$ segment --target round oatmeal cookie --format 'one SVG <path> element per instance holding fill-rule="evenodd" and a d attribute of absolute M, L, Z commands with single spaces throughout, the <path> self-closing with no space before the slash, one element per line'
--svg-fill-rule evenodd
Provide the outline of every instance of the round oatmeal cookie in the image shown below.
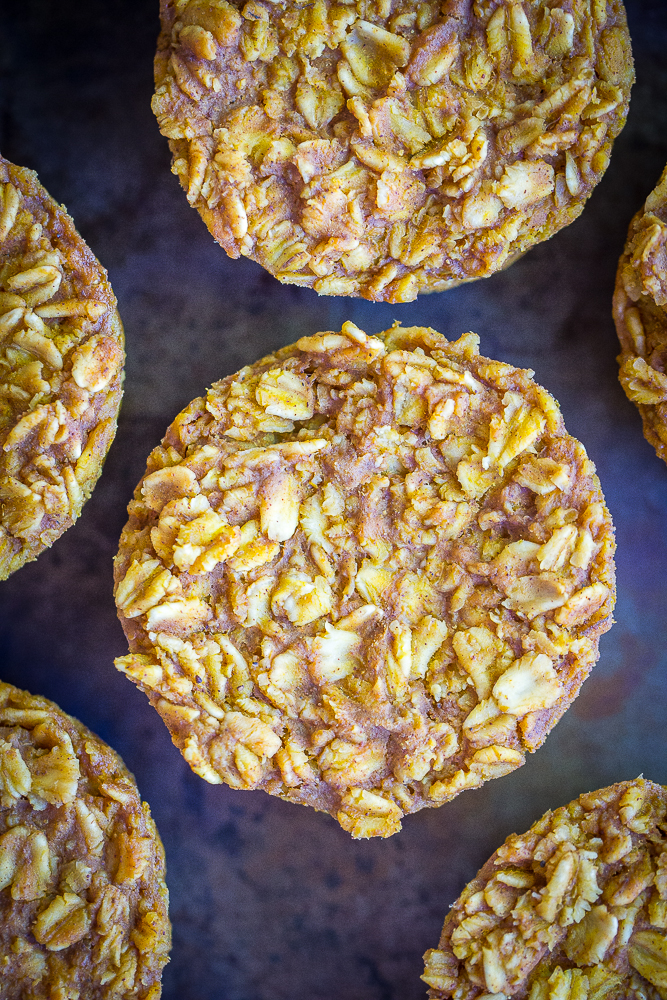
<path fill-rule="evenodd" d="M 425 953 L 425 980 L 432 1000 L 504 997 L 531 1000 L 660 1000 L 667 995 L 667 790 L 641 777 L 583 795 L 567 805 L 547 813 L 523 835 L 511 834 L 464 890 L 445 918 L 439 946 Z"/>
<path fill-rule="evenodd" d="M 312 287 L 319 293 L 398 302 L 492 274 L 575 219 L 608 165 L 612 143 L 624 124 L 634 71 L 622 0 L 451 0 L 416 3 L 409 0 L 316 0 L 310 4 L 292 0 L 161 0 L 162 28 L 155 65 L 156 91 L 152 106 L 173 153 L 173 170 L 215 238 L 232 257 L 250 256 L 282 281 Z"/>
<path fill-rule="evenodd" d="M 69 215 L 44 190 L 33 171 L 13 165 L 0 156 L 0 581 L 37 556 L 73 524 L 92 491 L 115 433 L 121 397 L 124 359 L 123 330 L 107 274 L 77 232 Z"/>
<path fill-rule="evenodd" d="M 157 1000 L 161 994 L 160 978 L 171 944 L 164 851 L 147 803 L 142 803 L 134 779 L 116 753 L 82 724 L 59 709 L 54 703 L 0 682 L 0 961 L 3 971 L 3 1000 L 53 1000 L 66 997 L 90 1000 Z"/>
<path fill-rule="evenodd" d="M 613 304 L 613 314 L 621 347 L 619 379 L 628 398 L 637 405 L 642 418 L 645 438 L 652 444 L 660 458 L 667 462 L 667 166 L 657 186 L 648 197 L 643 208 L 632 220 L 623 254 L 619 262 Z"/>
<path fill-rule="evenodd" d="M 513 770 L 537 747 L 570 704 L 598 656 L 598 636 L 609 628 L 614 597 L 613 530 L 594 469 L 582 445 L 567 434 L 556 402 L 526 372 L 480 356 L 472 332 L 451 343 L 430 328 L 393 328 L 373 338 L 348 321 L 340 331 L 309 336 L 217 383 L 178 416 L 154 451 L 133 499 L 116 562 L 116 602 L 132 652 L 115 663 L 149 696 L 193 770 L 211 782 L 266 791 L 329 812 L 355 837 L 388 836 L 400 829 L 401 815 L 446 802 L 461 791 Z"/>

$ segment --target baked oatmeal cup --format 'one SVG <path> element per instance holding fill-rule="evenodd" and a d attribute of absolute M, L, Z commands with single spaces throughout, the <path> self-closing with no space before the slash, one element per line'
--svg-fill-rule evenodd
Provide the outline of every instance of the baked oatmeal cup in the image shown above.
<path fill-rule="evenodd" d="M 34 172 L 10 163 L 0 156 L 0 581 L 48 548 L 78 517 L 97 480 L 115 432 L 122 391 L 124 356 L 123 329 L 107 274 L 74 227 L 72 220 L 41 186 Z"/>
<path fill-rule="evenodd" d="M 160 978 L 171 944 L 163 847 L 147 804 L 141 801 L 134 779 L 116 753 L 78 721 L 64 713 L 54 703 L 0 682 L 0 959 L 3 970 L 2 996 L 7 1000 L 48 1000 L 69 997 L 90 1000 L 158 1000 L 161 994 Z"/>
<path fill-rule="evenodd" d="M 566 432 L 557 403 L 527 372 L 478 355 L 478 338 L 470 332 L 453 343 L 429 328 L 398 326 L 372 337 L 348 321 L 340 331 L 308 336 L 222 380 L 180 413 L 152 454 L 131 503 L 115 566 L 116 603 L 132 651 L 115 664 L 148 695 L 192 769 L 210 782 L 254 788 L 331 813 L 354 837 L 388 836 L 400 829 L 401 817 L 516 769 L 541 743 L 574 698 L 597 658 L 599 636 L 610 627 L 614 599 L 613 530 L 597 477 L 582 445 Z"/>
<path fill-rule="evenodd" d="M 632 220 L 623 254 L 619 262 L 613 304 L 613 314 L 621 347 L 619 379 L 627 396 L 637 407 L 642 418 L 645 438 L 652 444 L 660 458 L 667 462 L 667 374 L 665 370 L 667 361 L 667 166 L 655 189 L 649 194 L 644 206 Z"/>
<path fill-rule="evenodd" d="M 502 996 L 530 1000 L 659 1000 L 667 995 L 667 846 L 665 830 L 666 788 L 640 778 L 584 794 L 568 805 L 546 813 L 525 835 L 512 834 L 467 886 L 446 917 L 438 948 L 426 952 L 424 978 L 432 1000 L 485 998 Z"/>
<path fill-rule="evenodd" d="M 156 59 L 153 109 L 173 154 L 172 169 L 213 235 L 231 257 L 250 256 L 283 282 L 313 287 L 319 294 L 357 296 L 377 301 L 408 302 L 424 291 L 437 291 L 496 272 L 577 218 L 608 165 L 612 143 L 625 122 L 634 70 L 625 13 L 621 0 L 532 0 L 452 0 L 418 3 L 396 0 L 298 3 L 293 0 L 160 0 L 162 27 Z"/>

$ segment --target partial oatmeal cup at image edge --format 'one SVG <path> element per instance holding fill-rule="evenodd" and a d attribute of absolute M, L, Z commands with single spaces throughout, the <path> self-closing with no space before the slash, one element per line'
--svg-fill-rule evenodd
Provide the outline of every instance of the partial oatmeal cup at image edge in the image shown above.
<path fill-rule="evenodd" d="M 104 269 L 76 230 L 72 218 L 47 193 L 32 170 L 15 166 L 0 156 L 0 581 L 51 546 L 78 517 L 94 487 L 115 434 L 122 393 L 124 362 L 124 336 L 115 298 Z"/>
<path fill-rule="evenodd" d="M 374 337 L 347 321 L 340 332 L 308 336 L 216 383 L 178 415 L 157 447 L 134 494 L 115 565 L 116 601 L 131 652 L 115 664 L 146 693 L 194 771 L 210 782 L 257 789 L 328 812 L 355 837 L 389 836 L 400 829 L 402 816 L 443 802 L 520 766 L 566 711 L 598 657 L 598 639 L 611 626 L 614 598 L 613 529 L 595 471 L 582 445 L 567 433 L 557 403 L 527 372 L 479 355 L 477 336 L 469 332 L 453 343 L 430 328 L 396 326 Z"/>
<path fill-rule="evenodd" d="M 660 1000 L 667 995 L 667 789 L 642 777 L 584 794 L 567 805 L 546 813 L 523 835 L 512 834 L 466 887 L 445 918 L 439 945 L 425 954 L 424 980 L 430 987 L 430 1000 L 487 1000 L 502 997 L 524 1000 Z"/>
<path fill-rule="evenodd" d="M 626 18 L 622 0 L 531 0 L 452 0 L 418 3 L 406 0 L 298 3 L 293 0 L 160 0 L 162 27 L 156 58 L 153 109 L 173 155 L 172 169 L 214 237 L 231 257 L 248 256 L 284 282 L 313 287 L 319 294 L 357 296 L 377 301 L 408 302 L 418 295 L 491 275 L 577 218 L 608 165 L 613 141 L 625 123 L 634 73 Z"/>
<path fill-rule="evenodd" d="M 631 221 L 623 254 L 619 260 L 613 303 L 613 315 L 621 347 L 619 380 L 627 396 L 637 407 L 642 419 L 645 438 L 655 449 L 659 457 L 667 462 L 667 280 L 667 166 L 659 181 L 649 195 L 643 207 Z"/>
<path fill-rule="evenodd" d="M 162 969 L 168 961 L 171 939 L 163 846 L 146 802 L 142 801 L 134 779 L 114 750 L 52 702 L 0 681 L 0 960 L 3 971 L 1 993 L 3 1000 L 160 1000 Z"/>

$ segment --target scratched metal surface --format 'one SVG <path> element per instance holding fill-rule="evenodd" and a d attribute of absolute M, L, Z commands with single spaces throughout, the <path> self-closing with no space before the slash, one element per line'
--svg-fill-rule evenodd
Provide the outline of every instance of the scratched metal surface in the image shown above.
<path fill-rule="evenodd" d="M 51 194 L 65 203 L 85 238 L 109 270 L 129 342 L 126 393 L 118 435 L 100 482 L 77 525 L 34 563 L 0 586 L 0 677 L 60 702 L 121 752 L 151 807 L 166 846 L 174 937 L 172 960 L 164 975 L 164 1000 L 335 1000 L 409 1000 L 424 996 L 421 954 L 435 944 L 448 906 L 508 832 L 526 829 L 546 808 L 567 802 L 581 792 L 641 773 L 667 784 L 667 680 L 667 470 L 642 437 L 639 418 L 618 385 L 610 304 L 615 268 L 629 222 L 667 160 L 667 7 L 663 0 L 628 0 L 638 76 L 626 129 L 619 139 L 607 174 L 578 221 L 502 275 L 399 307 L 317 297 L 313 292 L 281 286 L 250 261 L 229 261 L 189 206 L 169 169 L 169 153 L 150 112 L 152 57 L 157 28 L 157 0 L 3 0 L 0 10 L 0 148 L 7 158 L 37 170 Z M 111 563 L 132 489 L 144 469 L 146 455 L 178 410 L 214 380 L 305 333 L 336 328 L 349 317 L 370 333 L 387 327 L 392 320 L 433 326 L 452 338 L 470 327 L 481 335 L 483 353 L 530 368 L 560 401 L 569 430 L 583 440 L 595 462 L 618 530 L 618 622 L 601 643 L 601 660 L 576 702 L 539 752 L 518 772 L 461 796 L 449 805 L 406 819 L 403 832 L 388 841 L 354 842 L 329 818 L 263 795 L 209 786 L 190 772 L 142 694 L 113 670 L 112 659 L 127 648 L 113 608 Z"/>

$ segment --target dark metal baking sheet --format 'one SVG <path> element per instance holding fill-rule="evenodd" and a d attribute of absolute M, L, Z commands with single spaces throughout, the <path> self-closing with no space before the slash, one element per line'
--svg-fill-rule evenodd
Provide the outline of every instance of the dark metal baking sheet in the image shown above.
<path fill-rule="evenodd" d="M 36 169 L 52 195 L 64 203 L 110 275 L 127 332 L 127 383 L 119 430 L 97 489 L 78 522 L 53 548 L 0 586 L 0 677 L 54 699 L 111 743 L 123 756 L 149 802 L 166 846 L 174 937 L 172 960 L 164 975 L 164 1000 L 386 1000 L 424 997 L 421 954 L 436 943 L 447 907 L 504 837 L 583 791 L 640 774 L 667 784 L 667 469 L 642 437 L 639 418 L 617 383 L 617 343 L 610 313 L 615 268 L 630 218 L 656 181 L 667 158 L 667 4 L 662 0 L 628 0 L 637 71 L 628 125 L 617 142 L 610 168 L 579 220 L 505 272 L 488 280 L 398 306 L 317 297 L 312 291 L 281 286 L 252 262 L 228 260 L 185 199 L 169 167 L 169 152 L 151 114 L 152 58 L 158 28 L 157 0 L 2 0 L 0 7 L 0 149 L 10 160 Z M 372 334 L 394 321 L 431 325 L 452 338 L 470 328 L 481 334 L 483 353 L 535 370 L 537 377 L 560 401 L 569 430 L 581 438 L 594 459 L 616 524 L 618 545 L 617 625 L 601 642 L 601 659 L 579 698 L 543 746 L 517 773 L 405 820 L 403 832 L 387 841 L 354 842 L 329 817 L 255 793 L 209 786 L 190 772 L 146 698 L 114 670 L 111 659 L 127 650 L 113 607 L 111 563 L 131 493 L 145 466 L 145 458 L 177 411 L 214 380 L 305 333 L 336 328 L 348 317 Z"/>

